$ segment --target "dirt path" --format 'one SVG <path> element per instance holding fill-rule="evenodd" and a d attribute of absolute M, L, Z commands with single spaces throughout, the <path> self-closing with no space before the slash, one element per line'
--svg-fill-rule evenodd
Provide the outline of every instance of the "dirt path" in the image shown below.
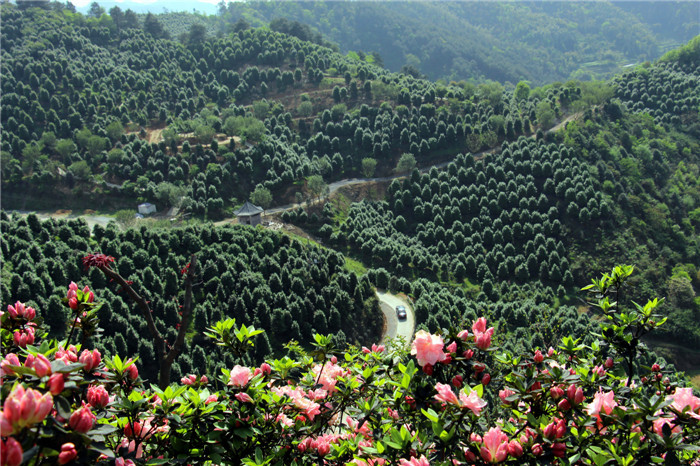
<path fill-rule="evenodd" d="M 72 220 L 80 218 L 86 221 L 91 230 L 92 230 L 96 224 L 105 228 L 110 221 L 114 221 L 114 218 L 105 215 L 87 214 L 75 214 L 69 210 L 61 210 L 53 212 L 41 212 L 19 211 L 9 211 L 9 213 L 17 213 L 23 216 L 33 213 L 42 221 L 51 218 L 59 220 Z"/>
<path fill-rule="evenodd" d="M 412 341 L 415 329 L 415 315 L 412 306 L 406 300 L 399 296 L 391 294 L 385 291 L 377 290 L 376 294 L 380 302 L 380 306 L 385 317 L 386 327 L 385 332 L 382 338 L 382 344 L 390 339 L 400 336 L 408 343 Z M 396 314 L 396 307 L 402 305 L 407 309 L 407 316 L 406 320 L 400 321 Z"/>

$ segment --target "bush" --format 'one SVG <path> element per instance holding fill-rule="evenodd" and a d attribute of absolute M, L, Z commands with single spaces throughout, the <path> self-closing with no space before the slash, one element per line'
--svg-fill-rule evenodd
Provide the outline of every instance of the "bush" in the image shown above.
<path fill-rule="evenodd" d="M 48 340 L 34 310 L 17 301 L 2 317 L 3 463 L 19 464 L 25 451 L 28 461 L 90 464 L 103 459 L 120 464 L 149 462 L 168 463 L 209 461 L 219 464 L 290 464 L 410 464 L 499 463 L 542 464 L 570 460 L 587 464 L 690 463 L 699 460 L 697 442 L 700 435 L 700 399 L 689 389 L 677 385 L 659 363 L 644 368 L 636 359 L 642 348 L 637 339 L 665 322 L 655 312 L 659 300 L 624 310 L 611 303 L 632 272 L 632 267 L 618 267 L 589 286 L 602 316 L 601 340 L 587 347 L 574 337 L 565 337 L 559 347 L 518 356 L 499 352 L 491 343 L 500 336 L 485 318 L 435 334 L 418 330 L 409 351 L 401 340 L 371 347 L 338 349 L 331 337 L 316 334 L 309 355 L 293 342 L 287 346 L 294 358 L 286 356 L 253 368 L 242 365 L 243 357 L 262 332 L 229 319 L 216 323 L 205 334 L 237 359 L 216 378 L 193 373 L 166 387 L 144 387 L 138 375 L 137 361 L 71 344 L 72 336 L 95 335 L 99 302 L 90 291 L 72 284 L 63 302 L 71 313 L 69 337 L 65 341 Z"/>

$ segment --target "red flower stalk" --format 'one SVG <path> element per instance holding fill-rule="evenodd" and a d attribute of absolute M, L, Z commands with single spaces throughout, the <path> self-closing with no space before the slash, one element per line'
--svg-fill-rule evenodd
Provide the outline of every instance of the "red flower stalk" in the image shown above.
<path fill-rule="evenodd" d="M 114 257 L 99 253 L 97 254 L 87 254 L 83 259 L 83 265 L 86 271 L 91 267 L 95 267 L 99 268 L 107 266 L 115 260 Z"/>

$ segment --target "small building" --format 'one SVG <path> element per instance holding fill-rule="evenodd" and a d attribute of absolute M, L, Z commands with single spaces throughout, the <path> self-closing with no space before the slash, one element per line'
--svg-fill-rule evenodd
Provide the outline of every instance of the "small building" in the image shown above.
<path fill-rule="evenodd" d="M 264 209 L 251 203 L 247 200 L 240 209 L 234 212 L 237 217 L 240 224 L 256 226 L 255 225 L 261 224 L 262 220 L 261 216 Z"/>
<path fill-rule="evenodd" d="M 158 212 L 157 211 L 156 207 L 154 204 L 148 203 L 138 204 L 138 213 L 142 215 L 147 215 Z"/>

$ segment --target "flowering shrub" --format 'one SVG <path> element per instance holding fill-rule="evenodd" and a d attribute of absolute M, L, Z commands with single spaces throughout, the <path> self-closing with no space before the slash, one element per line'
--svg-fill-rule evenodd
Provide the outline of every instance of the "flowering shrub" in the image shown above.
<path fill-rule="evenodd" d="M 3 359 L 0 364 L 3 402 L 0 420 L 1 464 L 175 464 L 398 464 L 402 465 L 523 463 L 596 464 L 698 463 L 698 443 L 700 439 L 700 399 L 689 389 L 670 382 L 661 366 L 638 367 L 630 356 L 642 351 L 637 338 L 664 323 L 654 312 L 658 300 L 624 311 L 608 298 L 623 286 L 632 268 L 619 267 L 592 285 L 603 319 L 599 341 L 588 348 L 572 337 L 565 338 L 559 347 L 523 355 L 502 354 L 490 343 L 495 330 L 482 317 L 466 329 L 448 329 L 438 335 L 419 330 L 410 350 L 401 342 L 335 351 L 331 338 L 317 335 L 310 353 L 291 343 L 289 355 L 254 368 L 237 365 L 216 378 L 192 374 L 164 388 L 142 386 L 136 360 L 104 355 L 69 340 L 37 341 L 43 334 L 34 310 L 16 302 L 2 316 Z M 258 331 L 227 320 L 214 325 L 207 334 L 219 344 L 247 348 Z M 72 290 L 80 303 L 94 307 L 96 298 L 72 284 L 65 304 L 71 308 Z M 15 341 L 14 332 L 35 327 L 35 342 Z"/>

